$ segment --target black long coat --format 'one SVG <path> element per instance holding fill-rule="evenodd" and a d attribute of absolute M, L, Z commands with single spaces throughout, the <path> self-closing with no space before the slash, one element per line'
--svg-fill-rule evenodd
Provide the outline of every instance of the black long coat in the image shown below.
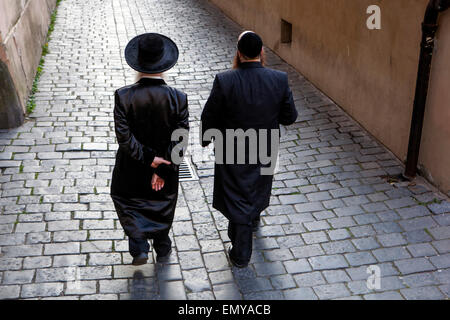
<path fill-rule="evenodd" d="M 211 94 L 204 108 L 202 115 L 202 133 L 209 129 L 219 129 L 224 135 L 226 129 L 241 129 L 245 131 L 249 129 L 279 129 L 279 125 L 290 125 L 296 121 L 298 114 L 296 109 L 286 73 L 263 67 L 259 62 L 244 63 L 239 69 L 224 72 L 216 76 Z M 215 149 L 216 158 L 213 203 L 213 207 L 217 209 L 234 223 L 243 224 L 248 224 L 259 216 L 261 212 L 269 206 L 273 175 L 261 175 L 261 169 L 262 165 L 258 158 L 257 164 L 249 164 L 249 154 L 248 141 L 246 141 L 246 164 L 217 164 L 217 149 Z M 228 151 L 224 145 L 224 159 Z M 203 141 L 202 145 L 206 146 L 211 142 Z M 236 143 L 234 154 L 236 155 Z"/>
<path fill-rule="evenodd" d="M 178 142 L 171 142 L 172 131 L 181 128 L 189 130 L 187 95 L 170 87 L 161 79 L 142 78 L 138 83 L 118 89 L 115 93 L 115 106 L 114 110 L 115 130 L 119 146 L 111 186 L 111 195 L 121 224 L 129 237 L 150 239 L 169 230 L 172 224 L 178 196 L 179 166 L 173 164 L 169 166 L 161 165 L 157 170 L 151 167 L 154 157 L 158 156 L 171 161 L 171 151 Z M 157 192 L 151 189 L 151 180 L 154 172 L 165 180 L 165 186 L 161 191 Z"/>

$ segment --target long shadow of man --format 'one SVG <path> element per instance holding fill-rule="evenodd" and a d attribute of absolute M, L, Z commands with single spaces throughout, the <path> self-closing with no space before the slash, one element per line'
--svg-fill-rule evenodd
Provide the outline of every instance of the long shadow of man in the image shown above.
<path fill-rule="evenodd" d="M 159 299 L 156 290 L 155 282 L 150 279 L 146 279 L 142 271 L 139 270 L 134 273 L 130 290 L 131 300 L 152 300 Z"/>

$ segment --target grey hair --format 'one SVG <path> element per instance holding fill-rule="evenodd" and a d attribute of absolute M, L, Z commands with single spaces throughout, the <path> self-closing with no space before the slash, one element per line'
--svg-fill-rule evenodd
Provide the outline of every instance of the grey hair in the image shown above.
<path fill-rule="evenodd" d="M 136 72 L 135 79 L 136 82 L 140 80 L 144 77 L 147 76 L 151 76 L 151 74 L 148 74 L 140 72 Z M 165 73 L 162 73 L 161 75 L 164 80 L 165 78 Z"/>

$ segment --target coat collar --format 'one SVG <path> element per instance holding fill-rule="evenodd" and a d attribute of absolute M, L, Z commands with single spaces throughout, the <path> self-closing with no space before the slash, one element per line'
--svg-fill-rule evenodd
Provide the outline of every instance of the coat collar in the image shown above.
<path fill-rule="evenodd" d="M 253 68 L 263 68 L 262 64 L 260 63 L 262 62 L 245 62 L 240 65 L 240 68 L 244 69 Z"/>
<path fill-rule="evenodd" d="M 142 77 L 138 82 L 138 83 L 146 85 L 154 85 L 152 86 L 161 85 L 166 85 L 166 82 L 162 79 L 152 78 L 148 78 Z"/>

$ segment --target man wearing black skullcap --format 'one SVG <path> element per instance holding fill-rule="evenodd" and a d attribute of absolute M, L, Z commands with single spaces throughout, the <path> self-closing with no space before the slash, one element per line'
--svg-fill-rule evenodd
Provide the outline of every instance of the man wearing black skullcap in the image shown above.
<path fill-rule="evenodd" d="M 279 125 L 290 125 L 296 121 L 298 114 L 296 109 L 286 73 L 264 67 L 264 53 L 262 40 L 255 32 L 247 31 L 239 36 L 235 61 L 233 70 L 218 74 L 215 78 L 212 91 L 203 111 L 201 119 L 202 129 L 202 145 L 206 148 L 212 141 L 205 138 L 205 134 L 214 130 L 220 133 L 226 142 L 226 133 L 240 129 L 246 132 L 257 132 L 257 142 L 245 139 L 245 152 L 238 154 L 236 140 L 232 140 L 231 146 L 222 147 L 215 137 L 215 145 L 216 160 L 214 186 L 213 207 L 220 211 L 229 221 L 228 234 L 232 245 L 227 252 L 233 265 L 240 268 L 246 267 L 250 261 L 252 253 L 252 230 L 256 231 L 259 225 L 261 212 L 269 206 L 272 185 L 273 175 L 262 174 L 262 169 L 272 165 L 261 161 L 258 151 L 256 164 L 248 160 L 256 156 L 250 152 L 262 147 L 260 142 L 265 140 L 259 138 L 262 131 L 272 131 L 277 133 L 277 141 Z M 224 160 L 231 153 L 235 159 L 240 156 L 246 159 L 243 165 L 238 162 L 220 161 L 219 152 Z M 266 146 L 266 150 L 272 150 L 271 146 Z M 273 143 L 268 132 L 269 142 Z M 257 148 L 252 147 L 251 143 L 255 143 Z"/>
<path fill-rule="evenodd" d="M 265 63 L 265 56 L 263 48 L 263 44 L 262 39 L 255 33 L 250 31 L 246 31 L 239 35 L 236 55 L 233 62 L 233 69 L 238 69 L 243 63 L 250 62 L 260 62 L 264 67 Z"/>

